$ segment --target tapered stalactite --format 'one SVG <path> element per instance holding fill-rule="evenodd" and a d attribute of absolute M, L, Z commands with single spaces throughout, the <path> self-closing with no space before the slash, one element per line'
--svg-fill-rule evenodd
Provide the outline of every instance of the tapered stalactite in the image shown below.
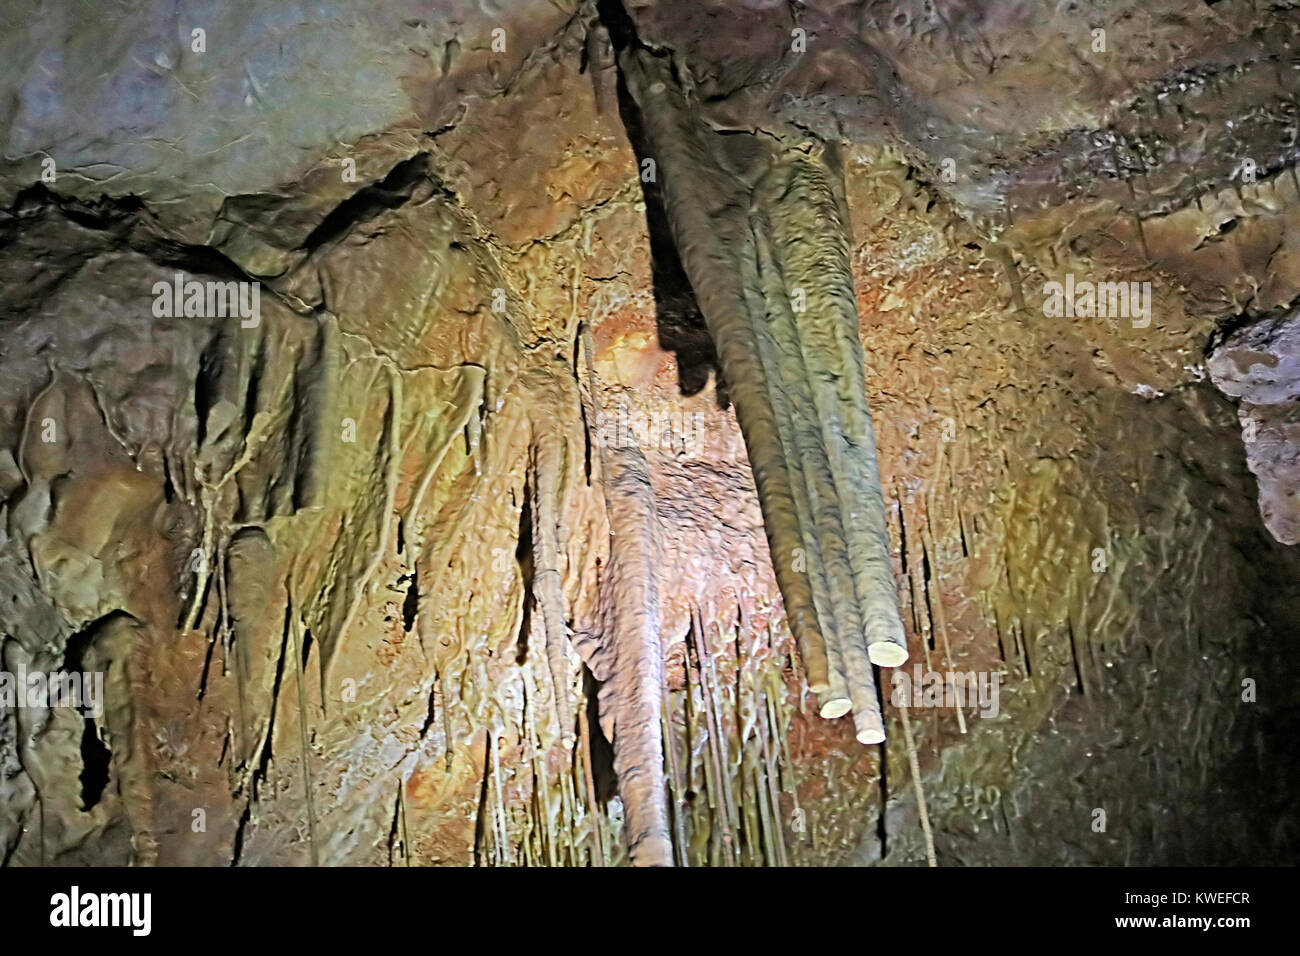
<path fill-rule="evenodd" d="M 778 585 L 823 715 L 831 718 L 852 710 L 859 741 L 875 744 L 885 738 L 871 665 L 896 666 L 906 661 L 906 643 L 898 612 L 889 539 L 872 426 L 865 396 L 864 358 L 850 268 L 848 224 L 838 171 L 829 150 L 816 142 L 781 143 L 768 136 L 721 136 L 697 117 L 689 86 L 670 60 L 629 40 L 619 52 L 619 63 L 658 170 L 672 236 L 711 333 L 750 455 Z"/>
<path fill-rule="evenodd" d="M 656 505 L 646 460 L 637 447 L 608 448 L 603 455 L 604 482 L 611 534 L 611 553 L 606 578 L 600 582 L 604 653 L 613 655 L 612 677 L 600 690 L 601 725 L 614 746 L 614 765 L 625 810 L 628 846 L 635 866 L 673 866 L 673 849 L 668 820 L 661 713 L 663 672 L 658 589 L 660 542 Z"/>
<path fill-rule="evenodd" d="M 571 637 L 565 603 L 564 576 L 569 534 L 565 519 L 569 493 L 580 472 L 581 462 L 574 450 L 580 440 L 564 426 L 572 410 L 580 404 L 576 383 L 566 366 L 548 363 L 526 371 L 520 380 L 528 387 L 530 440 L 528 446 L 532 560 L 531 590 L 534 603 L 542 619 L 546 661 L 553 692 L 553 710 L 562 742 L 567 748 L 573 744 L 573 703 L 574 663 L 571 656 Z M 471 430 L 466 439 L 476 437 Z"/>
<path fill-rule="evenodd" d="M 665 765 L 669 745 L 664 736 L 666 720 L 658 583 L 662 546 L 656 500 L 644 455 L 636 445 L 597 439 L 595 456 L 610 533 L 610 560 L 599 583 L 601 630 L 599 645 L 590 661 L 594 673 L 606 679 L 597 697 L 602 731 L 613 742 L 614 766 L 625 811 L 627 842 L 632 863 L 639 866 L 674 866 L 674 846 L 669 827 Z M 583 325 L 581 340 L 588 387 L 586 401 L 593 424 L 602 418 L 593 359 L 594 348 L 590 327 Z"/>
<path fill-rule="evenodd" d="M 755 323 L 755 338 L 766 375 L 794 497 L 809 579 L 827 653 L 828 689 L 820 695 L 820 715 L 835 719 L 852 709 L 843 656 L 843 636 L 857 633 L 856 604 L 835 598 L 845 593 L 847 570 L 842 532 L 823 538 L 816 533 L 817 527 L 832 518 L 835 496 L 823 456 L 819 454 L 820 435 L 813 412 L 814 408 L 788 303 L 773 285 L 779 280 L 761 231 L 755 231 L 756 262 L 741 262 L 749 288 L 761 288 L 767 303 L 756 301 L 753 307 L 766 309 L 765 321 Z"/>
<path fill-rule="evenodd" d="M 560 563 L 561 545 L 558 517 L 563 461 L 563 441 L 560 435 L 544 426 L 535 426 L 531 450 L 532 530 L 535 557 L 532 588 L 534 599 L 542 614 L 547 662 L 553 688 L 554 708 L 559 728 L 566 745 L 571 743 L 570 716 L 572 710 L 570 695 L 571 674 Z"/>
<path fill-rule="evenodd" d="M 838 513 L 838 499 L 825 454 L 821 450 L 822 436 L 803 359 L 793 312 L 784 294 L 762 223 L 754 224 L 758 275 L 766 302 L 766 321 L 757 324 L 760 349 L 771 380 L 779 418 L 783 424 L 782 439 L 792 474 L 801 525 L 819 615 L 827 643 L 830 668 L 830 689 L 820 697 L 821 716 L 834 719 L 855 708 L 847 671 L 846 652 L 852 654 L 855 635 L 861 633 L 861 621 L 854 595 L 845 539 Z"/>
<path fill-rule="evenodd" d="M 871 663 L 896 667 L 907 659 L 906 642 L 899 613 L 874 433 L 867 404 L 863 352 L 852 280 L 846 211 L 836 188 L 836 179 L 821 153 L 786 150 L 756 193 L 755 202 L 770 225 L 774 258 L 783 276 L 786 294 L 803 300 L 794 316 L 821 426 L 824 447 L 841 504 L 839 517 L 846 540 Z"/>

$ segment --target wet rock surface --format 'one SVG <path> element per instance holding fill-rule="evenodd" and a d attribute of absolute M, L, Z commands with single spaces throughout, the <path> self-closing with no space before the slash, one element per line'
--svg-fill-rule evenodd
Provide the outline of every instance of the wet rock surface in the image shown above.
<path fill-rule="evenodd" d="M 625 773 L 655 714 L 644 655 L 625 722 L 615 688 L 654 632 L 662 667 L 654 854 L 680 864 L 924 863 L 918 782 L 939 863 L 1258 863 L 1294 859 L 1296 666 L 1288 652 L 1300 608 L 1294 439 L 1300 183 L 1296 179 L 1296 10 L 1229 4 L 851 4 L 721 3 L 375 4 L 336 0 L 307 9 L 251 2 L 200 13 L 149 2 L 112 17 L 78 4 L 35 5 L 0 42 L 5 107 L 0 112 L 0 625 L 4 670 L 102 672 L 102 713 L 0 703 L 0 855 L 7 864 L 623 864 L 644 782 Z M 629 21 L 651 57 L 668 64 L 718 148 L 709 160 L 743 175 L 760 142 L 832 142 L 841 151 L 854 289 L 909 669 L 997 676 L 997 715 L 903 699 L 922 778 L 912 780 L 893 671 L 877 671 L 887 743 L 862 747 L 850 719 L 822 720 L 784 614 L 745 442 L 663 203 L 663 163 L 650 180 L 614 52 Z M 259 315 L 158 314 L 155 288 L 183 279 L 260 284 Z M 1049 283 L 1138 283 L 1127 310 L 1048 315 Z M 620 519 L 601 458 L 626 454 L 635 465 Z M 618 616 L 658 592 L 657 627 Z M 618 526 L 655 529 L 616 557 Z"/>

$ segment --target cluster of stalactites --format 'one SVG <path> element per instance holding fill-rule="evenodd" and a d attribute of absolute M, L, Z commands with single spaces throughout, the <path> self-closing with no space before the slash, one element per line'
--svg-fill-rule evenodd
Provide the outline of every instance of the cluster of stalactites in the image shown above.
<path fill-rule="evenodd" d="M 779 144 L 761 135 L 742 151 L 702 123 L 666 60 L 633 47 L 621 51 L 619 62 L 656 160 L 673 238 L 713 338 L 744 437 L 754 473 L 776 576 L 811 688 L 819 694 L 822 716 L 838 717 L 852 710 L 859 741 L 876 744 L 885 738 L 871 665 L 897 666 L 907 660 L 906 642 L 897 606 L 890 545 L 872 427 L 866 402 L 862 347 L 850 268 L 848 225 L 840 177 L 820 143 Z"/>

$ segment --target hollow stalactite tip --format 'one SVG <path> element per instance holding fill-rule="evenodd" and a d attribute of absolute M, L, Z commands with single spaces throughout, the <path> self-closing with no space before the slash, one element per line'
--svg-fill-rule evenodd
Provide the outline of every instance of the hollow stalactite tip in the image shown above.
<path fill-rule="evenodd" d="M 878 641 L 868 645 L 868 655 L 871 663 L 881 667 L 900 667 L 908 661 L 908 651 L 903 647 L 891 641 Z"/>
<path fill-rule="evenodd" d="M 836 719 L 849 713 L 851 709 L 851 701 L 846 697 L 835 697 L 821 702 L 819 714 L 823 719 Z"/>

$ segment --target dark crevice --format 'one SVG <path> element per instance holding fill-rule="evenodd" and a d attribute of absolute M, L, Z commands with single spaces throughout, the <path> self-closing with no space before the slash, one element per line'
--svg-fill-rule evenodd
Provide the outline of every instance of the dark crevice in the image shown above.
<path fill-rule="evenodd" d="M 381 181 L 364 187 L 334 208 L 303 241 L 302 249 L 311 251 L 340 238 L 356 227 L 389 210 L 396 209 L 407 202 L 420 182 L 432 179 L 432 165 L 428 154 L 420 153 L 395 165 Z"/>
<path fill-rule="evenodd" d="M 196 700 L 201 701 L 205 699 L 217 642 L 215 632 L 209 638 L 202 668 Z"/>
<path fill-rule="evenodd" d="M 174 240 L 150 237 L 131 243 L 132 247 L 158 264 L 193 276 L 200 275 L 223 281 L 256 281 L 255 277 L 251 276 L 232 260 L 211 246 L 182 243 Z"/>
<path fill-rule="evenodd" d="M 87 812 L 93 810 L 101 801 L 110 779 L 112 754 L 101 738 L 97 718 L 85 713 L 80 746 L 82 769 L 79 775 L 81 810 Z M 136 619 L 126 612 L 115 611 L 98 619 L 68 639 L 64 650 L 63 671 L 65 675 L 82 675 L 83 679 L 87 676 L 86 664 L 98 639 L 117 622 L 125 621 L 135 625 Z M 82 706 L 89 702 L 83 694 Z M 104 705 L 106 701 L 100 700 L 99 704 Z"/>
<path fill-rule="evenodd" d="M 439 686 L 439 676 L 435 674 L 429 694 L 426 716 L 420 730 L 420 739 L 424 740 L 435 721 L 437 715 L 436 704 L 436 700 Z"/>
<path fill-rule="evenodd" d="M 522 577 L 522 610 L 521 621 L 517 637 L 516 663 L 521 665 L 526 661 L 534 602 L 533 589 L 534 569 L 532 527 L 532 499 L 531 481 L 526 481 L 523 491 L 523 503 L 521 509 L 515 556 Z"/>
<path fill-rule="evenodd" d="M 390 866 L 392 864 L 394 852 L 399 843 L 399 827 L 401 815 L 401 805 L 402 799 L 401 788 L 402 784 L 399 780 L 391 825 L 388 834 L 387 847 Z M 406 855 L 406 848 L 402 846 L 402 856 Z"/>
<path fill-rule="evenodd" d="M 199 366 L 194 385 L 194 403 L 197 426 L 196 442 L 201 447 L 206 440 L 209 414 L 218 401 L 220 393 L 220 382 L 223 364 L 222 359 L 224 348 L 224 341 L 219 337 L 212 341 L 200 356 Z"/>
<path fill-rule="evenodd" d="M 252 800 L 250 798 L 241 815 L 237 826 L 233 844 L 233 849 L 230 867 L 238 866 L 242 855 L 247 825 L 251 819 Z"/>
<path fill-rule="evenodd" d="M 413 567 L 409 577 L 408 587 L 402 608 L 403 628 L 406 633 L 411 633 L 418 617 L 419 596 L 418 568 Z"/>
<path fill-rule="evenodd" d="M 244 397 L 243 419 L 247 426 L 251 424 L 258 410 L 262 383 L 262 379 L 265 373 L 266 352 L 259 341 L 252 358 L 252 365 L 249 371 L 248 381 Z"/>
<path fill-rule="evenodd" d="M 581 418 L 584 441 L 584 480 L 587 487 L 591 487 L 592 467 L 592 442 L 591 429 L 598 427 L 598 422 L 588 421 L 587 403 L 580 401 L 578 405 L 578 411 Z M 581 345 L 585 328 L 590 328 L 584 323 L 580 323 L 576 331 L 572 348 L 572 373 L 581 391 L 583 378 L 579 370 Z M 593 413 L 599 417 L 599 412 L 595 411 L 599 404 L 599 397 L 595 392 L 595 383 L 590 381 L 591 393 L 589 397 Z M 594 343 L 594 338 L 588 335 L 587 341 Z M 594 361 L 594 356 L 588 356 L 588 360 Z"/>
<path fill-rule="evenodd" d="M 108 784 L 111 759 L 111 752 L 100 738 L 95 719 L 89 715 L 85 715 L 80 750 L 83 768 L 79 776 L 81 787 L 81 811 L 88 812 L 98 805 Z"/>
<path fill-rule="evenodd" d="M 253 770 L 250 801 L 256 799 L 259 784 L 267 779 L 273 753 L 274 731 L 277 714 L 279 695 L 283 680 L 291 625 L 292 605 L 286 605 L 283 625 L 282 642 L 276 665 L 276 670 L 270 697 L 270 711 L 267 722 L 267 726 L 258 757 L 257 767 Z"/>
<path fill-rule="evenodd" d="M 925 603 L 927 619 L 932 622 L 936 619 L 932 604 L 930 589 L 932 572 L 929 553 L 922 542 L 922 559 L 921 564 L 923 587 L 923 594 Z M 932 625 L 929 629 L 928 643 L 931 650 L 935 650 L 935 629 Z"/>
<path fill-rule="evenodd" d="M 483 866 L 484 839 L 487 827 L 487 816 L 490 811 L 488 803 L 489 783 L 491 772 L 491 746 L 484 746 L 484 766 L 475 821 L 475 832 L 473 850 L 474 866 Z"/>
<path fill-rule="evenodd" d="M 901 572 L 903 576 L 907 576 L 909 572 L 907 531 L 906 531 L 904 514 L 900 497 L 896 500 L 899 522 Z"/>
<path fill-rule="evenodd" d="M 86 229 L 121 234 L 130 228 L 138 216 L 146 213 L 145 203 L 140 197 L 133 195 L 114 197 L 103 195 L 98 199 L 87 200 L 64 197 L 52 191 L 44 183 L 36 182 L 18 191 L 8 210 L 0 211 L 0 223 L 11 217 L 17 218 L 38 214 L 44 209 L 56 209 L 68 220 Z"/>
<path fill-rule="evenodd" d="M 614 768 L 614 750 L 612 744 L 605 735 L 600 725 L 598 701 L 600 684 L 584 663 L 583 668 L 583 679 L 587 702 L 587 711 L 585 715 L 588 725 L 592 773 L 598 802 L 605 804 L 618 793 L 617 777 Z"/>
<path fill-rule="evenodd" d="M 236 831 L 231 866 L 237 866 L 241 859 L 246 828 L 251 819 L 252 804 L 258 797 L 258 786 L 267 779 L 272 755 L 277 706 L 285 668 L 290 630 L 292 625 L 292 604 L 286 604 L 280 653 L 278 657 L 275 676 L 270 696 L 270 711 L 257 765 L 253 772 L 247 800 Z"/>
<path fill-rule="evenodd" d="M 1079 656 L 1078 639 L 1073 626 L 1073 619 L 1067 617 L 1066 624 L 1071 652 L 1071 657 L 1077 693 L 1084 694 L 1085 690 L 1082 678 L 1082 666 Z"/>

